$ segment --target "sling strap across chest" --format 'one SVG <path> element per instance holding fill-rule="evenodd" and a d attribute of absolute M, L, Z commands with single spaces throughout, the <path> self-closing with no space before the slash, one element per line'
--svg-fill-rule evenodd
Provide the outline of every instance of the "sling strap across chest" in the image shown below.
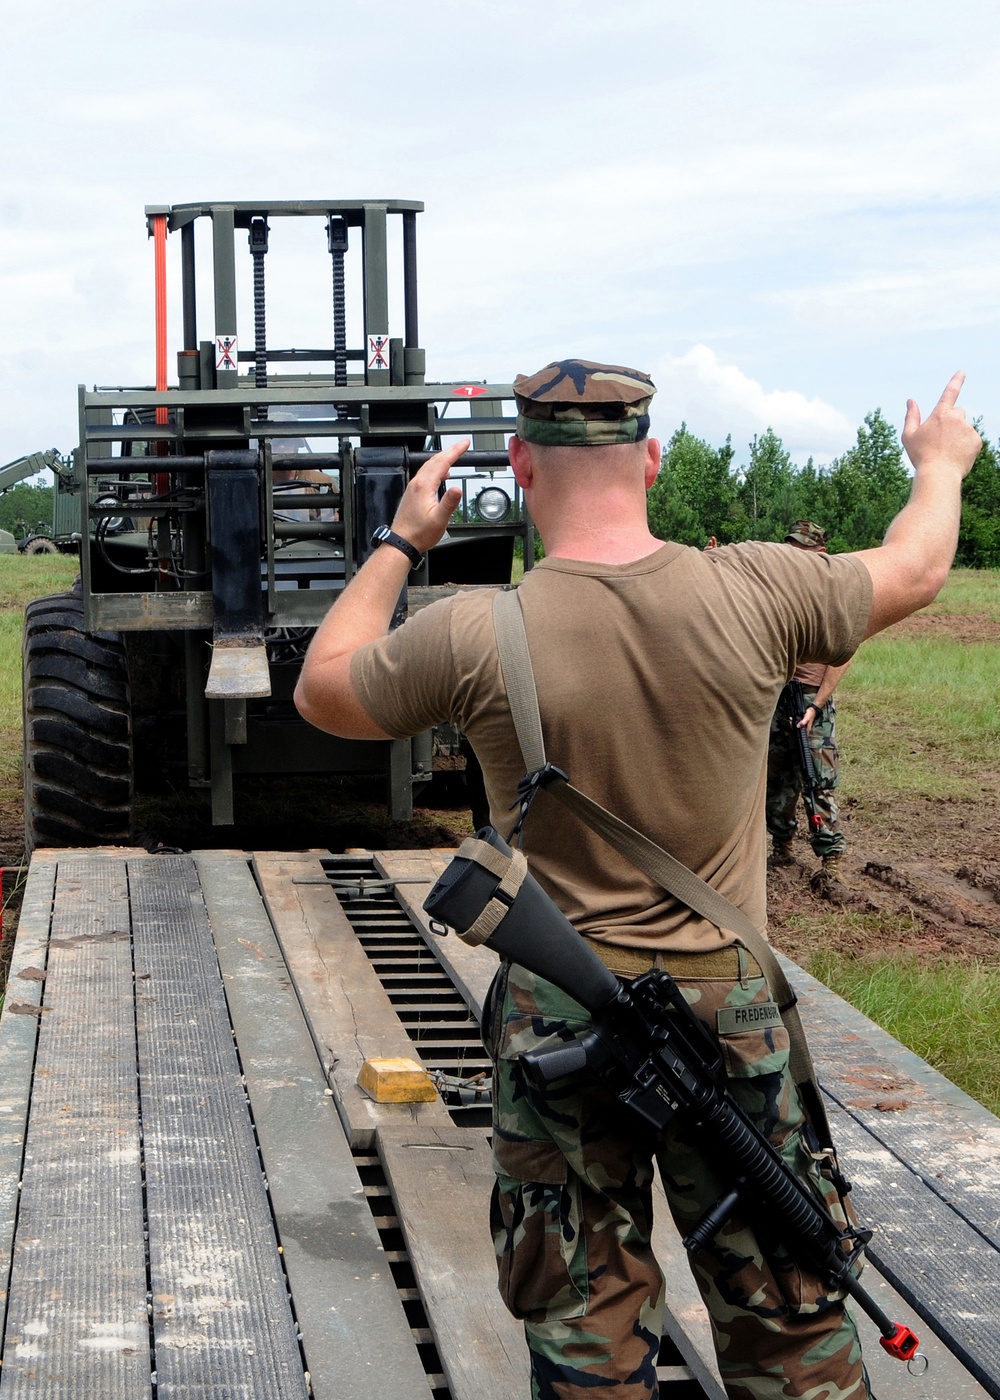
<path fill-rule="evenodd" d="M 831 1135 L 813 1063 L 797 1009 L 797 999 L 769 943 L 746 914 L 676 858 L 572 785 L 565 774 L 546 761 L 538 702 L 519 593 L 516 589 L 499 590 L 493 604 L 493 621 L 503 680 L 527 775 L 519 787 L 523 813 L 541 786 L 665 891 L 716 926 L 731 931 L 760 964 L 789 1036 L 791 1070 L 808 1115 L 824 1149 L 831 1146 Z"/>

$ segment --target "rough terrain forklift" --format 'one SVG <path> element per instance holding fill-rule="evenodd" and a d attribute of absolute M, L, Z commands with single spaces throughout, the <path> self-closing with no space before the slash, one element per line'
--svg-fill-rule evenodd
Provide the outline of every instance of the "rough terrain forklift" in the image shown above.
<path fill-rule="evenodd" d="M 156 303 L 156 385 L 79 391 L 79 437 L 72 484 L 82 542 L 80 579 L 74 591 L 29 604 L 23 641 L 26 845 L 108 844 L 130 839 L 134 793 L 157 781 L 206 790 L 216 826 L 234 823 L 234 780 L 245 774 L 375 775 L 384 778 L 389 817 L 409 818 L 415 793 L 432 778 L 436 748 L 446 761 L 457 754 L 461 736 L 447 730 L 405 741 L 361 743 L 323 735 L 300 720 L 292 704 L 293 687 L 312 631 L 371 550 L 373 530 L 389 522 L 409 476 L 450 433 L 473 437 L 459 467 L 464 500 L 441 544 L 412 572 L 394 621 L 455 587 L 508 582 L 516 547 L 529 568 L 534 558 L 534 530 L 509 472 L 504 435 L 514 430 L 510 385 L 473 380 L 428 384 L 418 339 L 416 233 L 419 201 L 374 200 L 188 204 L 145 209 L 154 248 Z M 309 220 L 316 231 L 317 259 L 329 268 L 313 298 L 332 296 L 331 342 L 314 348 L 270 348 L 266 340 L 265 267 L 279 253 L 290 220 Z M 183 332 L 175 385 L 167 385 L 167 235 L 179 235 Z M 238 273 L 252 293 L 253 349 L 240 337 Z M 211 336 L 199 336 L 199 293 L 211 286 Z M 346 269 L 360 273 L 360 294 L 349 316 Z M 390 263 L 401 271 L 401 293 L 390 299 Z"/>

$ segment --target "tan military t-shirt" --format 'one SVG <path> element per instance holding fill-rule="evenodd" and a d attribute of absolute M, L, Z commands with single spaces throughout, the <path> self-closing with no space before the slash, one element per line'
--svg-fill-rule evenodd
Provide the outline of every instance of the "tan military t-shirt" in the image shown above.
<path fill-rule="evenodd" d="M 548 759 L 566 772 L 573 784 L 695 870 L 763 929 L 766 921 L 764 793 L 768 729 L 780 689 L 801 661 L 842 664 L 863 638 L 871 600 L 871 578 L 861 561 L 756 542 L 704 551 L 669 543 L 638 561 L 620 566 L 548 558 L 527 574 L 520 588 Z M 505 836 L 514 824 L 512 805 L 523 765 L 506 701 L 492 626 L 493 589 L 459 594 L 416 613 L 403 627 L 357 652 L 351 675 L 364 708 L 387 733 L 401 738 L 447 720 L 462 727 L 482 763 L 494 826 Z M 535 800 L 524 829 L 524 848 L 536 878 L 580 930 L 611 944 L 696 951 L 729 944 L 735 939 L 668 896 L 544 791 Z"/>
<path fill-rule="evenodd" d="M 822 664 L 803 663 L 796 667 L 792 678 L 799 681 L 802 685 L 808 688 L 818 690 L 822 684 L 826 670 L 826 666 Z"/>

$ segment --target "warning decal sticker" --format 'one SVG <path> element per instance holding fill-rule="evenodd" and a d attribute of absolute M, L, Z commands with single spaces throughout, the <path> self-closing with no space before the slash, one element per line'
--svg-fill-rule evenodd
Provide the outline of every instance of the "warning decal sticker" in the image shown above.
<path fill-rule="evenodd" d="M 368 347 L 367 362 L 368 368 L 374 370 L 389 370 L 389 338 L 387 334 L 369 334 L 367 338 Z"/>
<path fill-rule="evenodd" d="M 216 370 L 238 370 L 237 351 L 237 335 L 216 335 L 216 351 L 217 355 Z"/>
<path fill-rule="evenodd" d="M 467 384 L 455 388 L 452 393 L 470 398 L 485 394 L 487 391 L 485 385 Z"/>

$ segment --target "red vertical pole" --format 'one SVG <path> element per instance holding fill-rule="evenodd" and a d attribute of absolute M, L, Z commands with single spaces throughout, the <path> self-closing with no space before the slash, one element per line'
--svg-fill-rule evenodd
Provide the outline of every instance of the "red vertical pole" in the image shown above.
<path fill-rule="evenodd" d="M 153 220 L 155 300 L 155 386 L 158 393 L 167 391 L 167 316 L 166 261 L 167 215 L 154 215 Z M 169 475 L 165 472 L 157 472 L 154 481 L 156 496 L 164 496 L 169 491 Z M 161 581 L 166 582 L 166 566 L 162 556 L 165 525 L 162 516 L 157 527 L 161 555 L 160 570 Z M 165 405 L 156 407 L 156 424 L 160 426 L 168 424 L 168 410 Z M 166 456 L 168 443 L 158 439 L 154 452 L 158 456 Z"/>
<path fill-rule="evenodd" d="M 165 215 L 155 215 L 153 219 L 155 294 L 155 386 L 158 393 L 167 391 L 167 321 L 166 254 L 167 224 Z M 157 406 L 156 411 L 156 425 L 166 425 L 168 421 L 168 410 L 166 406 Z M 158 494 L 168 490 L 168 480 L 166 474 L 158 474 L 156 488 Z M 156 445 L 156 455 L 165 455 L 167 444 L 159 440 Z"/>
<path fill-rule="evenodd" d="M 155 280 L 155 346 L 156 392 L 164 392 L 167 387 L 167 306 L 166 283 L 166 247 L 167 231 L 165 215 L 154 215 L 153 220 Z M 168 420 L 168 412 L 165 406 L 156 409 L 156 423 L 164 426 Z"/>

